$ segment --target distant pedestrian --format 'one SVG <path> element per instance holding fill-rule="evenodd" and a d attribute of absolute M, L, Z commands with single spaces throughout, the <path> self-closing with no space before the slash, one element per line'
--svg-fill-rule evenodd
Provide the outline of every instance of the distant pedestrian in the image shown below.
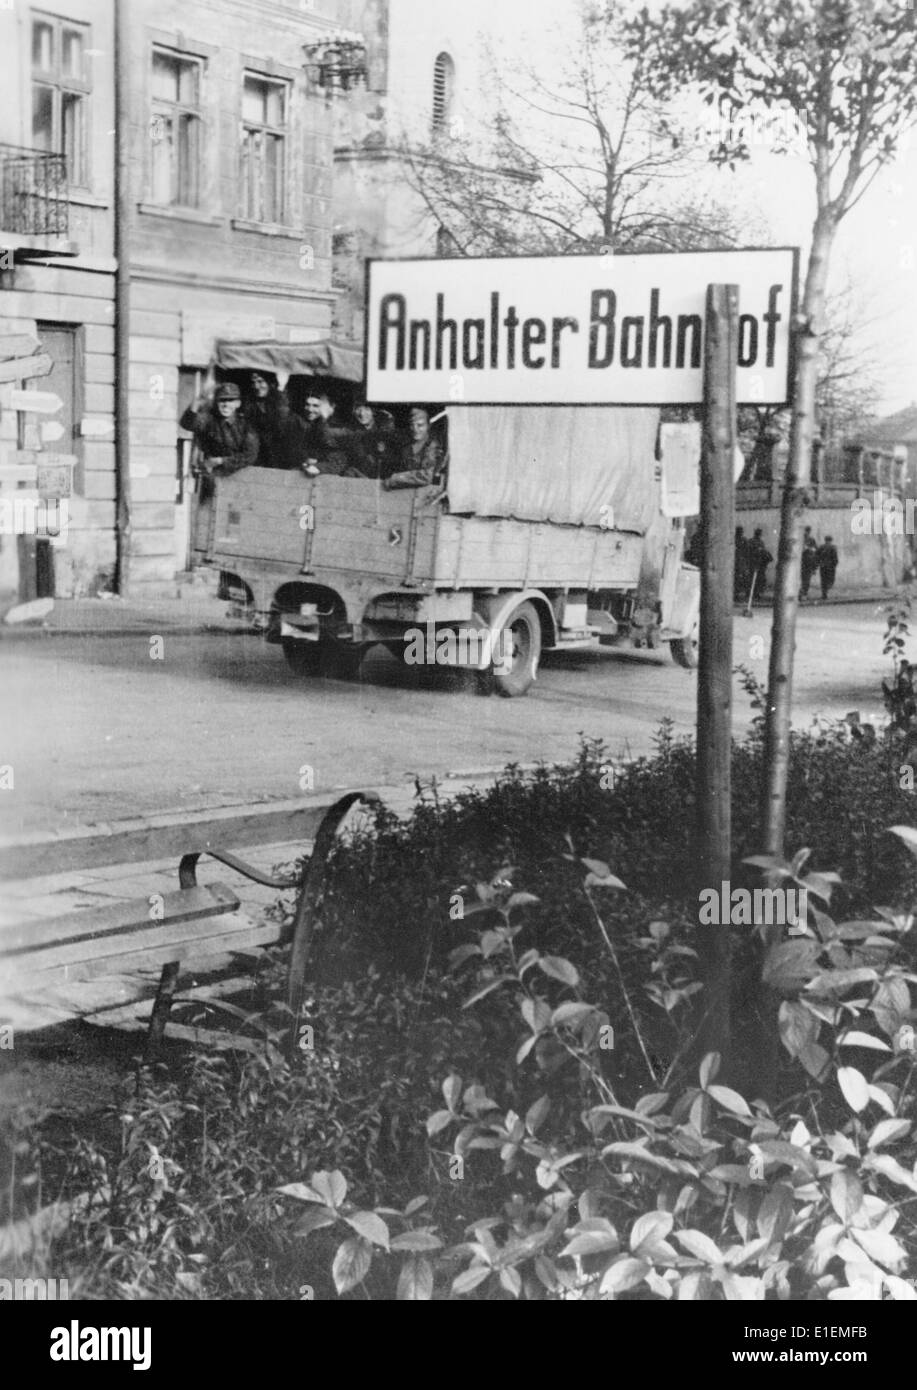
<path fill-rule="evenodd" d="M 772 561 L 773 557 L 764 544 L 762 528 L 757 528 L 752 538 L 748 543 L 748 560 L 753 588 L 753 593 L 755 597 L 761 596 L 766 588 L 768 567 Z"/>
<path fill-rule="evenodd" d="M 819 566 L 819 548 L 810 526 L 806 526 L 804 531 L 801 564 L 801 578 L 800 599 L 804 600 L 808 598 L 811 581 Z"/>
<path fill-rule="evenodd" d="M 750 544 L 744 534 L 744 528 L 740 526 L 735 528 L 734 547 L 734 601 L 743 602 L 748 598 L 752 576 L 752 570 L 749 550 Z"/>
<path fill-rule="evenodd" d="M 834 585 L 839 561 L 838 551 L 833 543 L 832 537 L 826 536 L 825 541 L 818 551 L 818 566 L 823 600 L 827 600 L 831 589 Z"/>

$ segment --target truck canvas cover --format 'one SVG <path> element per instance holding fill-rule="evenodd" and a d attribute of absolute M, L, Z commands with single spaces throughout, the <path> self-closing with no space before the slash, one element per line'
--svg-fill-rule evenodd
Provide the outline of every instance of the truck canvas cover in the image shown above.
<path fill-rule="evenodd" d="M 352 382 L 361 382 L 363 378 L 363 351 L 352 344 L 341 343 L 330 339 L 309 343 L 288 344 L 270 341 L 239 341 L 226 339 L 217 341 L 215 348 L 215 366 L 225 370 L 246 370 L 309 376 L 331 376 Z"/>
<path fill-rule="evenodd" d="M 471 406 L 449 408 L 449 507 L 453 514 L 604 527 L 645 535 L 659 506 L 659 485 L 655 477 L 659 409 L 649 408 L 541 406 Z"/>

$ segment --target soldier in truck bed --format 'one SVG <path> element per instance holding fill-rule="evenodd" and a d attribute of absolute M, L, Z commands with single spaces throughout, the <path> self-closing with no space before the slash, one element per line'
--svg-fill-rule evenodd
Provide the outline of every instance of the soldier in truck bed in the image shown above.
<path fill-rule="evenodd" d="M 180 420 L 181 427 L 192 432 L 200 455 L 199 470 L 203 475 L 201 497 L 208 497 L 213 491 L 212 479 L 214 475 L 226 475 L 255 464 L 258 456 L 258 438 L 240 412 L 241 392 L 236 383 L 226 382 L 217 387 L 211 408 L 202 397 L 185 411 Z"/>
<path fill-rule="evenodd" d="M 319 389 L 310 390 L 305 403 L 306 424 L 305 433 L 305 471 L 311 475 L 321 474 L 342 475 L 348 472 L 350 463 L 347 450 L 347 431 L 339 427 L 334 419 L 335 409 L 326 392 Z"/>
<path fill-rule="evenodd" d="M 410 438 L 403 446 L 397 470 L 385 479 L 383 486 L 387 489 L 393 489 L 423 486 L 440 483 L 443 479 L 448 460 L 446 449 L 441 440 L 431 433 L 429 412 L 425 407 L 415 406 L 410 410 Z"/>

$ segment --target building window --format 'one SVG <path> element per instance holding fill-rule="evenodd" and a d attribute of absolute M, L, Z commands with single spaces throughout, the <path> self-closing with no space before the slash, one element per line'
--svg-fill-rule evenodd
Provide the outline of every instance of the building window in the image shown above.
<path fill-rule="evenodd" d="M 151 201 L 159 205 L 197 208 L 200 204 L 202 131 L 201 92 L 202 62 L 198 59 L 154 48 L 152 62 L 152 106 L 151 127 L 152 157 Z"/>
<path fill-rule="evenodd" d="M 87 128 L 90 89 L 86 56 L 89 46 L 89 26 L 33 12 L 31 24 L 32 49 L 31 66 L 31 144 L 36 150 L 65 155 L 69 183 L 79 187 L 88 187 Z"/>
<path fill-rule="evenodd" d="M 246 73 L 243 80 L 242 103 L 240 188 L 241 196 L 240 216 L 248 220 L 267 223 L 283 223 L 285 219 L 286 185 L 285 172 L 287 141 L 288 83 Z"/>
<path fill-rule="evenodd" d="M 454 91 L 455 65 L 450 55 L 442 51 L 437 57 L 434 66 L 432 124 L 434 133 L 447 127 L 451 117 Z"/>

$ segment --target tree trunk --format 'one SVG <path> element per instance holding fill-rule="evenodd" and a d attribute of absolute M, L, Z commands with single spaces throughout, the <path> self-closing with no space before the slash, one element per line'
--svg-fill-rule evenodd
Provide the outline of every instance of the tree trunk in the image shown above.
<path fill-rule="evenodd" d="M 820 213 L 815 223 L 801 311 L 802 325 L 794 331 L 795 359 L 792 418 L 786 476 L 783 489 L 774 599 L 765 732 L 762 819 L 763 852 L 781 858 L 784 854 L 795 635 L 800 580 L 802 521 L 808 501 L 807 488 L 811 480 L 811 460 L 815 423 L 815 396 L 819 339 L 824 305 L 828 263 L 835 227 L 830 218 Z M 779 1042 L 778 1016 L 779 996 L 762 984 L 758 992 L 752 1070 L 752 1095 L 772 1101 L 776 1088 Z M 764 928 L 759 953 L 762 962 L 767 949 L 781 937 L 781 927 Z"/>
<path fill-rule="evenodd" d="M 815 396 L 818 350 L 829 257 L 835 229 L 830 218 L 820 214 L 815 223 L 802 308 L 802 326 L 794 332 L 795 356 L 792 417 L 786 477 L 784 483 L 775 584 L 765 732 L 764 791 L 762 812 L 763 852 L 782 856 L 784 849 L 792 692 L 801 554 L 801 521 L 808 501 L 807 489 L 811 476 L 811 455 L 815 424 Z"/>

